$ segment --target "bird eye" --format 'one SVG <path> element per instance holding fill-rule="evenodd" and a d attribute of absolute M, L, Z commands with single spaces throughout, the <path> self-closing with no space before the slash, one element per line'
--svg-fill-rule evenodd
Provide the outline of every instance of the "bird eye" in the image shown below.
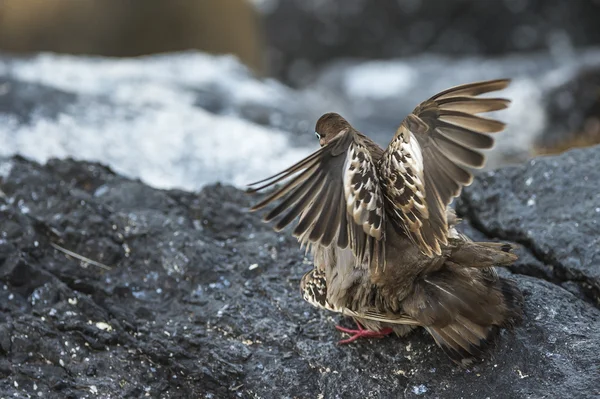
<path fill-rule="evenodd" d="M 320 140 L 321 139 L 321 135 L 319 133 L 315 132 L 315 136 L 318 137 L 316 138 Z"/>

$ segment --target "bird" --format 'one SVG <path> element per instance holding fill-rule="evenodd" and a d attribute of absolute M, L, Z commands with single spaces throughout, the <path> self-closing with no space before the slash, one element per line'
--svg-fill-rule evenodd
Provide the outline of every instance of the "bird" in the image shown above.
<path fill-rule="evenodd" d="M 292 166 L 266 179 L 250 184 L 247 191 L 253 194 L 270 190 L 265 197 L 249 209 L 253 212 L 266 209 L 262 220 L 273 223 L 276 231 L 282 231 L 295 221 L 292 233 L 313 259 L 314 267 L 301 278 L 300 287 L 303 299 L 315 307 L 353 317 L 358 329 L 335 328 L 352 336 L 339 343 L 350 343 L 359 338 L 380 337 L 393 333 L 401 337 L 418 327 L 424 328 L 438 345 L 456 364 L 466 365 L 483 358 L 497 338 L 502 328 L 512 329 L 523 320 L 523 296 L 515 281 L 498 276 L 495 266 L 510 266 L 517 259 L 511 244 L 498 242 L 475 242 L 455 229 L 459 220 L 450 204 L 473 179 L 473 170 L 484 167 L 485 157 L 480 151 L 494 147 L 493 134 L 504 130 L 505 123 L 479 114 L 507 109 L 510 100 L 481 95 L 505 89 L 510 84 L 510 79 L 498 79 L 461 85 L 442 91 L 420 104 L 402 121 L 385 149 L 357 130 L 342 116 L 333 112 L 322 115 L 316 123 L 315 133 L 321 148 Z"/>

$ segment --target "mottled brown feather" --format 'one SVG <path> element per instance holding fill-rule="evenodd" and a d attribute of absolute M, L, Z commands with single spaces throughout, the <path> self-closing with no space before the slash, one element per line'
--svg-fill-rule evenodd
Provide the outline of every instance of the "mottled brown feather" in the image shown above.
<path fill-rule="evenodd" d="M 303 244 L 328 246 L 334 243 L 342 248 L 351 247 L 357 259 L 357 267 L 370 266 L 378 267 L 383 266 L 385 246 L 377 242 L 383 241 L 385 221 L 384 203 L 376 167 L 371 156 L 370 147 L 371 143 L 365 143 L 368 139 L 352 129 L 346 121 L 337 114 L 327 114 L 319 120 L 317 126 L 324 130 L 325 145 L 320 149 L 286 170 L 254 184 L 259 186 L 248 191 L 255 192 L 272 186 L 280 182 L 284 182 L 283 186 L 255 205 L 249 210 L 256 211 L 272 203 L 279 202 L 264 218 L 265 222 L 281 217 L 274 225 L 276 230 L 281 230 L 296 219 L 300 218 L 293 232 Z M 340 204 L 344 207 L 341 209 L 331 204 Z M 323 128 L 323 120 L 329 121 Z M 333 129 L 342 129 L 336 133 Z"/>
<path fill-rule="evenodd" d="M 379 172 L 388 206 L 392 210 L 393 222 L 398 223 L 427 256 L 441 255 L 442 246 L 447 245 L 448 225 L 445 215 L 446 209 L 453 198 L 459 195 L 462 187 L 472 182 L 472 174 L 463 168 L 481 168 L 485 162 L 485 156 L 476 150 L 493 147 L 493 139 L 486 134 L 501 131 L 505 126 L 502 122 L 474 115 L 480 113 L 501 110 L 508 106 L 509 100 L 494 98 L 477 98 L 478 95 L 502 89 L 509 84 L 509 80 L 495 80 L 464 85 L 446 90 L 423 102 L 403 121 L 385 152 L 379 165 Z"/>

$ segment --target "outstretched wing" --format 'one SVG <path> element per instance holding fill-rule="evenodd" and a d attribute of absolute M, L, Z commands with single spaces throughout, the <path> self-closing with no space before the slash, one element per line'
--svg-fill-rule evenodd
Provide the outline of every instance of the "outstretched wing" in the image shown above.
<path fill-rule="evenodd" d="M 275 202 L 279 203 L 263 217 L 268 222 L 278 218 L 274 227 L 278 232 L 298 217 L 300 217 L 292 233 L 304 244 L 325 246 L 336 245 L 342 249 L 350 246 L 360 265 L 384 265 L 384 250 L 385 214 L 383 206 L 383 198 L 375 165 L 368 150 L 353 129 L 345 129 L 326 145 L 293 166 L 267 179 L 251 184 L 251 192 L 257 192 L 280 182 L 286 183 L 260 202 L 252 207 L 250 211 L 255 211 Z"/>
<path fill-rule="evenodd" d="M 493 80 L 454 87 L 438 94 L 419 105 L 402 123 L 380 161 L 379 172 L 383 189 L 392 217 L 426 255 L 441 254 L 441 244 L 447 244 L 448 230 L 446 211 L 451 200 L 460 194 L 462 187 L 472 182 L 472 176 L 467 168 L 480 168 L 485 164 L 485 158 L 477 149 L 490 149 L 495 141 L 487 134 L 502 131 L 505 125 L 498 121 L 481 117 L 475 114 L 506 109 L 510 100 L 495 98 L 477 98 L 478 95 L 503 89 L 509 84 L 509 80 Z"/>

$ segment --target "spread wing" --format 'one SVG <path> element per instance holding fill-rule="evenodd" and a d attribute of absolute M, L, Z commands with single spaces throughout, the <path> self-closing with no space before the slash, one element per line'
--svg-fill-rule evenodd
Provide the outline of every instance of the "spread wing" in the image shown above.
<path fill-rule="evenodd" d="M 477 95 L 503 89 L 509 84 L 509 80 L 495 80 L 458 86 L 439 93 L 421 104 L 403 121 L 380 161 L 379 170 L 383 191 L 389 206 L 391 218 L 402 227 L 411 239 L 428 255 L 441 254 L 441 244 L 447 244 L 448 230 L 446 211 L 451 200 L 460 194 L 462 187 L 472 182 L 472 176 L 467 168 L 481 168 L 486 158 L 476 150 L 492 148 L 494 141 L 488 134 L 502 131 L 505 125 L 498 121 L 481 117 L 476 114 L 504 109 L 509 105 L 509 100 L 496 98 L 478 98 Z"/>
<path fill-rule="evenodd" d="M 336 245 L 342 249 L 350 246 L 355 256 L 361 260 L 360 264 L 379 266 L 384 264 L 384 244 L 383 246 L 385 216 L 382 194 L 375 165 L 368 150 L 353 129 L 345 129 L 326 145 L 293 166 L 267 179 L 251 184 L 251 192 L 259 191 L 280 182 L 286 183 L 260 202 L 252 207 L 250 211 L 255 211 L 275 202 L 279 203 L 263 217 L 268 222 L 278 218 L 274 226 L 275 230 L 280 231 L 298 217 L 300 217 L 292 233 L 304 244 L 325 246 Z"/>

